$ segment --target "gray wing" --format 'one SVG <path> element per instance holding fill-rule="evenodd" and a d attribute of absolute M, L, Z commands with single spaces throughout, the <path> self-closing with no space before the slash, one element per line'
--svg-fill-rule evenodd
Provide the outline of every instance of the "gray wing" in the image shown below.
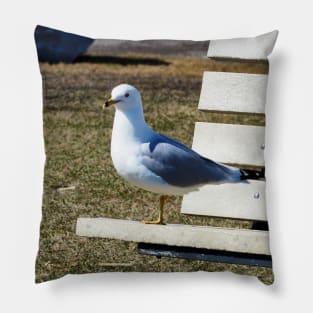
<path fill-rule="evenodd" d="M 158 134 L 150 141 L 148 151 L 145 151 L 143 158 L 143 164 L 151 171 L 160 177 L 168 183 L 175 186 L 186 187 L 211 183 L 216 184 L 231 180 L 234 173 L 232 169 L 205 158 L 200 155 L 186 146 L 172 139 L 162 135 Z"/>

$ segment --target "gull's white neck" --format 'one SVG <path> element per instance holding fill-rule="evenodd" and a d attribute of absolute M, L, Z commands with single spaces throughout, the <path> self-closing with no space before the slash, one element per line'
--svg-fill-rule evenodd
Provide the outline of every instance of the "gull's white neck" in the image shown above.
<path fill-rule="evenodd" d="M 148 126 L 145 121 L 143 112 L 142 107 L 137 107 L 139 108 L 134 108 L 130 110 L 121 110 L 117 108 L 115 114 L 112 135 L 112 145 L 114 141 L 124 142 L 122 141 L 130 140 L 134 142 L 144 142 L 151 133 L 151 129 Z"/>

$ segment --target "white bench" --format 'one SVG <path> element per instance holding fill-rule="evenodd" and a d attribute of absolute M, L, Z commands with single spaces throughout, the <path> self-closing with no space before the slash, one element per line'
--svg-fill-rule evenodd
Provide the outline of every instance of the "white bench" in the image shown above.
<path fill-rule="evenodd" d="M 204 235 L 209 242 L 205 249 L 198 250 L 188 248 L 195 245 L 190 243 L 183 248 L 169 248 L 165 245 L 155 245 L 139 244 L 139 250 L 143 253 L 158 256 L 170 256 L 219 262 L 271 267 L 271 262 L 265 200 L 265 181 L 258 181 L 250 180 L 249 183 L 235 184 L 225 184 L 217 186 L 206 185 L 198 191 L 187 194 L 183 198 L 181 210 L 182 214 L 198 215 L 255 221 L 259 229 L 240 229 L 216 227 L 204 227 L 209 231 Z M 264 169 L 265 127 L 248 125 L 196 122 L 192 148 L 204 156 L 223 163 L 250 168 Z M 198 109 L 222 113 L 229 112 L 246 113 L 251 114 L 264 113 L 266 94 L 267 75 L 261 74 L 254 74 L 219 72 L 204 72 L 202 87 Z M 256 248 L 262 246 L 261 250 Z"/>
<path fill-rule="evenodd" d="M 268 231 L 259 229 L 246 229 L 185 225 L 147 225 L 140 222 L 107 218 L 78 218 L 76 233 L 81 236 L 99 237 L 138 242 L 138 252 L 155 256 L 176 257 L 210 261 L 271 267 L 271 259 L 269 245 Z M 264 167 L 264 134 L 265 130 L 263 126 L 258 126 L 210 123 L 196 122 L 192 148 L 201 154 L 216 161 L 246 167 L 260 168 Z M 216 186 L 205 186 L 198 191 L 184 196 L 181 209 L 182 214 L 200 215 L 257 221 L 264 226 L 267 220 L 265 205 L 265 181 L 249 181 L 249 183 L 227 184 Z M 264 113 L 267 74 L 249 74 L 222 72 L 205 72 L 198 109 L 202 110 L 226 112 L 253 113 Z"/>

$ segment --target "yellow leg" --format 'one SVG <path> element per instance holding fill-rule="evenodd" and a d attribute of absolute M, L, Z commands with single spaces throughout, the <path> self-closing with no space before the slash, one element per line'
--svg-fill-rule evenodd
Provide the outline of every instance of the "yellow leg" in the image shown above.
<path fill-rule="evenodd" d="M 161 195 L 160 199 L 159 216 L 157 220 L 149 221 L 145 221 L 144 219 L 143 223 L 148 224 L 164 224 L 163 221 L 163 210 L 165 202 L 168 197 L 167 195 Z"/>

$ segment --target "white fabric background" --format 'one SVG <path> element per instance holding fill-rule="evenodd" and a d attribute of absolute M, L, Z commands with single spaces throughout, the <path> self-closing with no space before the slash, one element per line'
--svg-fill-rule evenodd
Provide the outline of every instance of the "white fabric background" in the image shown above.
<path fill-rule="evenodd" d="M 179 1 L 138 1 L 103 0 L 99 1 L 34 1 L 11 1 L 1 2 L 0 20 L 1 26 L 0 88 L 1 198 L 1 209 L 0 308 L 1 312 L 164 312 L 169 311 L 182 312 L 276 312 L 281 309 L 285 312 L 312 312 L 312 262 L 313 258 L 312 229 L 312 176 L 313 146 L 312 142 L 313 122 L 311 59 L 313 54 L 312 32 L 313 26 L 310 1 L 270 1 L 254 2 L 241 0 L 233 1 Z M 276 283 L 268 288 L 253 278 L 237 276 L 227 273 L 154 274 L 102 274 L 71 276 L 55 281 L 38 285 L 34 284 L 34 263 L 38 245 L 44 159 L 42 124 L 41 82 L 33 37 L 33 31 L 36 23 L 92 37 L 137 39 L 154 38 L 198 39 L 225 38 L 239 36 L 254 36 L 278 28 L 280 32 L 271 62 L 267 109 L 267 133 L 266 152 L 268 187 L 267 195 Z"/>

